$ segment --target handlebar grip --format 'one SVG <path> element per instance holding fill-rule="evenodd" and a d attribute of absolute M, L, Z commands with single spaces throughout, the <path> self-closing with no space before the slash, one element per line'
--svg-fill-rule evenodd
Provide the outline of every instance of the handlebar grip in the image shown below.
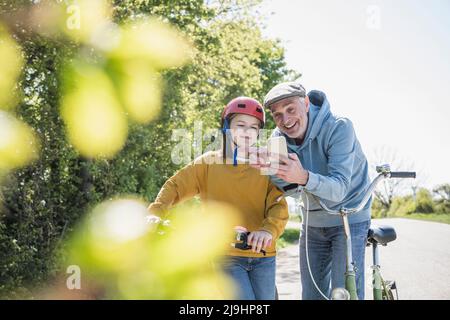
<path fill-rule="evenodd" d="M 390 172 L 390 178 L 416 178 L 416 172 L 404 172 L 398 171 L 400 172 Z"/>

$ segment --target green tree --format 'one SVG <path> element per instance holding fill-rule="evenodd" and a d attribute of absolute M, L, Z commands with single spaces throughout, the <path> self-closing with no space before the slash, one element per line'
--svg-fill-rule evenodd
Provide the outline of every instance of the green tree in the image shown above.
<path fill-rule="evenodd" d="M 14 114 L 34 129 L 42 145 L 39 159 L 29 166 L 4 175 L 0 187 L 0 296 L 8 297 L 31 296 L 31 290 L 59 272 L 57 261 L 65 254 L 64 241 L 87 210 L 101 201 L 119 194 L 135 194 L 151 201 L 165 180 L 181 166 L 171 161 L 172 130 L 178 128 L 190 128 L 196 119 L 201 119 L 206 127 L 218 127 L 220 111 L 229 99 L 238 95 L 250 95 L 261 100 L 268 89 L 278 82 L 299 76 L 286 67 L 283 49 L 279 42 L 262 37 L 256 15 L 250 14 L 252 6 L 259 1 L 167 1 L 113 1 L 114 20 L 121 24 L 149 14 L 171 23 L 192 41 L 196 49 L 191 63 L 182 67 L 162 72 L 164 87 L 163 106 L 158 118 L 149 124 L 130 123 L 127 141 L 122 149 L 113 159 L 88 159 L 80 155 L 67 140 L 67 131 L 59 111 L 60 100 L 63 93 L 60 75 L 66 62 L 74 59 L 80 48 L 76 42 L 56 37 L 48 37 L 32 31 L 26 14 L 37 5 L 35 1 L 2 1 L 0 5 L 0 19 L 22 48 L 24 64 L 17 90 L 22 96 Z"/>

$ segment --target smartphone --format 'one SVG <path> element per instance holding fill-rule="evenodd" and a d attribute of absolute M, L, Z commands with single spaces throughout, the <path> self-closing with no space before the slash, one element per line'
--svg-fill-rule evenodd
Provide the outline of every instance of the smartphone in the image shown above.
<path fill-rule="evenodd" d="M 273 137 L 268 139 L 268 153 L 270 154 L 274 154 L 274 155 L 270 157 L 271 161 L 279 163 L 280 161 L 278 156 L 276 155 L 281 155 L 285 157 L 288 157 L 288 151 L 287 144 L 286 140 L 284 136 L 276 136 L 278 137 Z"/>
<path fill-rule="evenodd" d="M 279 155 L 284 155 L 282 156 L 288 157 L 288 151 L 287 144 L 286 140 L 284 136 L 279 136 L 275 137 L 268 138 L 267 147 L 267 153 L 271 154 L 268 158 L 271 164 L 276 164 L 281 162 Z M 274 168 L 261 168 L 261 175 L 274 175 L 278 171 Z"/>

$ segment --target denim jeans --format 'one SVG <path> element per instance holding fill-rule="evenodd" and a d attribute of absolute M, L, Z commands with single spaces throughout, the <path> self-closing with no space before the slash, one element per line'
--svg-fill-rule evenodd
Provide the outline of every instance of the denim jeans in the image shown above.
<path fill-rule="evenodd" d="M 228 256 L 222 266 L 223 270 L 233 279 L 238 290 L 238 294 L 237 299 L 242 300 L 275 300 L 275 287 L 276 257 L 267 257 L 255 258 Z"/>
<path fill-rule="evenodd" d="M 345 235 L 343 226 L 336 226 L 334 227 L 308 227 L 308 248 L 310 265 L 313 276 L 317 285 L 326 296 L 330 298 L 332 289 L 339 287 L 345 287 L 346 255 L 346 246 Z M 353 260 L 356 268 L 356 282 L 358 298 L 363 301 L 365 288 L 364 279 L 364 273 L 365 251 L 368 231 L 370 224 L 370 220 L 358 223 L 350 224 Z M 303 224 L 303 231 L 300 238 L 300 267 L 302 290 L 302 299 L 307 300 L 318 300 L 323 298 L 315 287 L 312 281 L 309 273 L 306 259 L 305 240 L 305 227 Z"/>

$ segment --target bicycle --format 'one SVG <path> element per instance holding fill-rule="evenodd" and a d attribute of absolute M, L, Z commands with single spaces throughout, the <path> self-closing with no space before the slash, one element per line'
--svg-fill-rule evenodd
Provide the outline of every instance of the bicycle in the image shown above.
<path fill-rule="evenodd" d="M 345 288 L 337 288 L 332 291 L 331 296 L 333 300 L 358 300 L 356 285 L 356 272 L 352 255 L 352 247 L 350 229 L 348 219 L 348 215 L 361 211 L 371 196 L 373 191 L 378 183 L 385 178 L 416 178 L 416 172 L 392 172 L 388 164 L 375 167 L 378 175 L 371 183 L 364 196 L 360 204 L 355 208 L 348 208 L 342 207 L 337 210 L 330 209 L 318 198 L 313 195 L 313 197 L 324 211 L 334 215 L 341 215 L 343 223 L 346 241 L 346 259 Z M 398 299 L 397 288 L 395 281 L 387 281 L 383 279 L 380 269 L 378 245 L 386 246 L 390 242 L 396 240 L 396 234 L 395 229 L 389 226 L 382 226 L 374 227 L 370 226 L 368 234 L 367 246 L 372 245 L 373 251 L 372 279 L 373 289 L 373 300 L 394 300 L 394 296 L 393 291 L 395 290 L 397 299 Z M 314 285 L 323 297 L 327 300 L 329 299 L 318 287 L 312 274 L 309 262 L 308 247 L 308 199 L 306 196 L 306 217 L 305 222 L 306 254 L 308 269 Z"/>

